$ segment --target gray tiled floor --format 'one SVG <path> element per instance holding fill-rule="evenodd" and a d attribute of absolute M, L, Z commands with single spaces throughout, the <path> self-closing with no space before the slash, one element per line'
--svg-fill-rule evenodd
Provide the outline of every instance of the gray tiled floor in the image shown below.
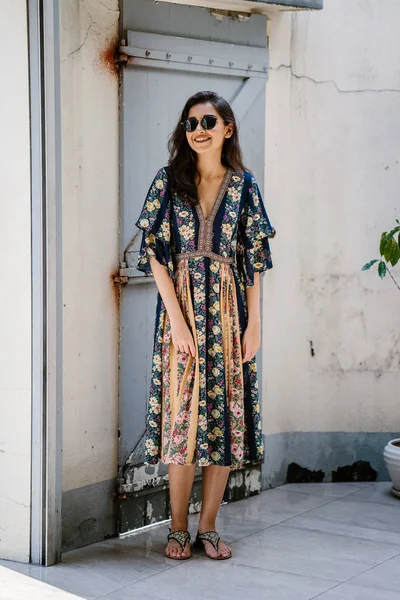
<path fill-rule="evenodd" d="M 267 491 L 250 499 L 221 507 L 218 528 L 224 539 L 233 546 L 233 558 L 223 562 L 211 561 L 195 549 L 189 561 L 180 562 L 167 559 L 163 555 L 168 525 L 164 525 L 124 539 L 113 539 L 65 554 L 61 565 L 45 568 L 0 561 L 0 600 L 72 600 L 77 598 L 119 600 L 215 599 L 282 600 L 400 600 L 400 500 L 391 495 L 389 483 L 291 484 Z M 191 517 L 190 529 L 194 536 L 196 530 L 196 517 Z"/>

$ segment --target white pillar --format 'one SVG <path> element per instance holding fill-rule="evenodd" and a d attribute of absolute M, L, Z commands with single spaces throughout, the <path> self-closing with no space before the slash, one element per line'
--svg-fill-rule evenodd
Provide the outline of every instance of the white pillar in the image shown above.
<path fill-rule="evenodd" d="M 3 0 L 0 4 L 0 75 L 2 92 L 0 96 L 0 180 L 1 184 L 0 203 L 0 279 L 1 283 L 0 304 L 0 506 L 0 557 L 25 562 L 29 561 L 30 548 L 31 472 L 31 236 L 30 157 L 29 84 L 27 38 L 27 8 L 25 0 Z"/>

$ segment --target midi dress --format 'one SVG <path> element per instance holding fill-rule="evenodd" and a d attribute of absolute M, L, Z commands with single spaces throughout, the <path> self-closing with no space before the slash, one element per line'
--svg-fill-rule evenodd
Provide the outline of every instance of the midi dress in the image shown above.
<path fill-rule="evenodd" d="M 234 471 L 253 461 L 262 461 L 264 452 L 262 435 L 256 357 L 243 363 L 241 345 L 248 318 L 245 287 L 254 285 L 254 273 L 272 269 L 269 241 L 276 233 L 269 220 L 258 185 L 252 173 L 228 168 L 209 216 L 205 217 L 199 204 L 195 205 L 171 192 L 168 184 L 169 167 L 163 167 L 155 175 L 136 223 L 142 234 L 137 267 L 145 273 L 152 274 L 149 257 L 153 256 L 168 270 L 185 320 L 192 334 L 196 352 L 194 357 L 175 348 L 172 340 L 170 320 L 160 293 L 157 297 L 150 387 L 148 399 L 145 438 L 145 464 L 165 463 L 228 466 Z"/>

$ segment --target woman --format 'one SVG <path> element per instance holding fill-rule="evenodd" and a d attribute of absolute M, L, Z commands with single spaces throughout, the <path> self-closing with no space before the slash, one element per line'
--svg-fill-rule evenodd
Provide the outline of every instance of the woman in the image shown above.
<path fill-rule="evenodd" d="M 274 236 L 255 178 L 243 165 L 235 118 L 229 103 L 214 92 L 204 91 L 189 98 L 168 144 L 170 155 L 168 165 L 158 171 L 150 188 L 136 225 L 144 231 L 137 266 L 146 273 L 153 273 L 158 290 L 151 381 L 146 434 L 146 463 L 153 464 L 160 460 L 168 465 L 172 522 L 165 554 L 170 558 L 183 560 L 190 557 L 190 535 L 188 531 L 188 504 L 197 462 L 202 468 L 202 504 L 196 546 L 202 547 L 211 559 L 231 558 L 231 548 L 222 541 L 216 531 L 216 520 L 230 470 L 241 468 L 249 462 L 263 460 L 263 450 L 255 356 L 260 346 L 260 288 L 259 273 L 272 267 L 268 238 Z"/>

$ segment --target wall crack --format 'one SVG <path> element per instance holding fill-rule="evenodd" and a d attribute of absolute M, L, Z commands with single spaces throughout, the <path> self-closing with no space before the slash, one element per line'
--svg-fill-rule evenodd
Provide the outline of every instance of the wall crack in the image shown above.
<path fill-rule="evenodd" d="M 88 28 L 83 41 L 82 42 L 79 46 L 79 47 L 72 51 L 68 54 L 67 58 L 69 58 L 79 51 L 83 46 L 86 42 L 87 40 L 91 29 L 94 24 L 94 22 L 92 18 L 90 17 L 91 18 L 91 22 Z"/>
<path fill-rule="evenodd" d="M 110 8 L 104 4 L 104 3 L 99 0 L 97 0 L 98 2 L 103 8 L 112 13 L 119 13 L 119 9 L 114 9 Z"/>
<path fill-rule="evenodd" d="M 270 67 L 270 71 L 277 71 L 282 69 L 286 69 L 290 70 L 292 76 L 297 79 L 306 79 L 318 85 L 324 85 L 326 84 L 333 85 L 338 92 L 344 94 L 371 93 L 400 93 L 400 89 L 393 88 L 371 89 L 360 89 L 348 90 L 339 88 L 338 84 L 333 80 L 316 80 L 309 76 L 305 75 L 296 74 L 293 70 L 291 65 L 282 64 L 277 67 Z"/>
<path fill-rule="evenodd" d="M 1 496 L 1 498 L 5 498 L 3 499 L 8 500 L 20 506 L 22 506 L 26 508 L 30 508 L 31 507 L 23 503 L 19 502 L 16 500 L 12 498 L 4 496 Z"/>

